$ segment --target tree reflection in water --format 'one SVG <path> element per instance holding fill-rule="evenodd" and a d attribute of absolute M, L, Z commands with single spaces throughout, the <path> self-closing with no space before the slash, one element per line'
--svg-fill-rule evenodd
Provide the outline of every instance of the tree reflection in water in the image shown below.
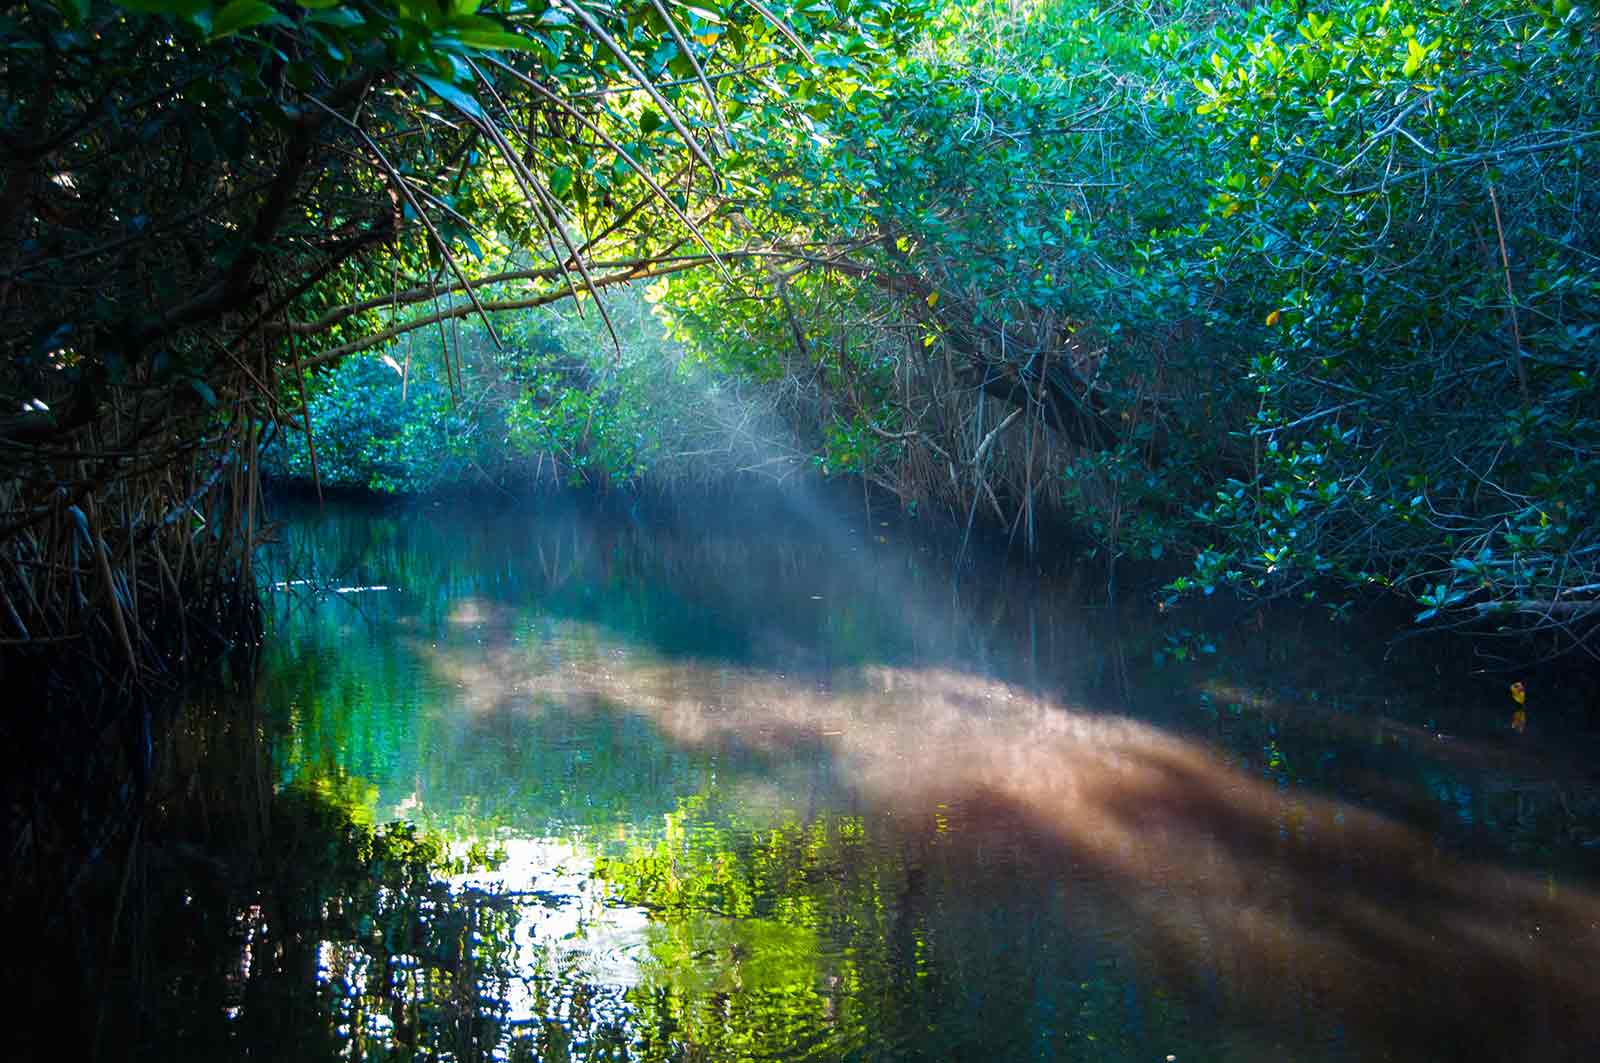
<path fill-rule="evenodd" d="M 687 661 L 654 661 L 618 650 L 554 667 L 529 666 L 525 649 L 509 647 L 465 657 L 433 652 L 432 664 L 482 712 L 564 710 L 639 713 L 680 746 L 745 749 L 814 764 L 879 825 L 892 819 L 901 846 L 921 847 L 935 833 L 950 875 L 983 877 L 997 847 L 1023 847 L 1007 859 L 1035 882 L 1071 882 L 1070 919 L 1120 936 L 1178 992 L 1207 985 L 1234 1010 L 1280 1025 L 1311 1022 L 1405 1058 L 1558 1058 L 1600 1041 L 1600 986 L 1590 972 L 1600 949 L 1600 897 L 1516 871 L 1450 857 L 1431 838 L 1366 809 L 1278 787 L 1231 767 L 1201 745 L 1129 719 L 1074 710 L 993 680 L 937 669 L 873 668 L 829 675 L 823 684 Z M 754 856 L 689 845 L 680 853 L 640 853 L 610 870 L 633 902 L 661 905 L 682 893 L 680 863 L 700 861 L 696 874 L 760 880 Z M 912 880 L 898 882 L 899 900 L 910 907 L 949 900 Z M 1452 756 L 1472 755 L 1458 742 Z"/>
<path fill-rule="evenodd" d="M 952 604 L 944 574 L 905 555 L 852 553 L 836 539 L 711 538 L 550 518 L 533 527 L 340 516 L 323 526 L 290 525 L 290 544 L 324 584 L 402 589 L 284 601 L 258 696 L 264 718 L 197 702 L 166 744 L 158 798 L 127 856 L 94 884 L 104 917 L 76 952 L 56 949 L 17 1000 L 41 1000 L 78 977 L 103 1058 L 827 1060 L 1569 1059 L 1600 1039 L 1600 1000 L 1589 976 L 1600 912 L 1585 858 L 1598 820 L 1584 767 L 1553 783 L 1560 749 L 1496 746 L 1464 710 L 1339 701 L 1389 693 L 1323 645 L 1261 638 L 1262 653 L 1300 654 L 1317 674 L 1287 672 L 1244 642 L 1189 670 L 1133 667 L 1190 645 L 1169 627 L 1118 634 L 1109 613 L 1028 598 L 1006 583 Z"/>

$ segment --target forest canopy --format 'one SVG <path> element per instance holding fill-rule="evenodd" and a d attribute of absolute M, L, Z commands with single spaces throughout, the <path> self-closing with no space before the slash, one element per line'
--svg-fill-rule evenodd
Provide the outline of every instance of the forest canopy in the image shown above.
<path fill-rule="evenodd" d="M 1466 4 L 1393 1 L 1378 3 L 1032 5 L 1013 17 L 969 20 L 865 102 L 836 116 L 831 140 L 772 155 L 762 225 L 828 246 L 774 292 L 787 312 L 727 302 L 703 276 L 676 277 L 666 304 L 681 335 L 713 362 L 768 379 L 806 380 L 817 446 L 829 468 L 856 472 L 913 503 L 937 503 L 970 520 L 981 514 L 1026 542 L 1040 517 L 1066 514 L 1110 556 L 1188 558 L 1168 597 L 1226 587 L 1252 595 L 1328 598 L 1336 609 L 1371 589 L 1412 599 L 1417 622 L 1551 631 L 1591 654 L 1600 543 L 1595 534 L 1600 235 L 1597 206 L 1597 22 L 1592 6 L 1514 1 Z"/>
<path fill-rule="evenodd" d="M 149 0 L 50 3 L 32 0 L 0 13 L 0 100 L 5 156 L 0 203 L 0 301 L 9 322 L 0 374 L 0 480 L 5 484 L 0 582 L 8 637 L 38 646 L 87 632 L 135 671 L 188 656 L 152 636 L 153 616 L 221 611 L 252 596 L 251 550 L 262 523 L 257 489 L 260 445 L 276 432 L 313 431 L 305 421 L 307 372 L 406 334 L 473 315 L 497 350 L 504 346 L 487 313 L 532 307 L 673 270 L 719 263 L 704 228 L 736 183 L 736 168 L 721 159 L 757 124 L 806 123 L 806 110 L 841 104 L 860 88 L 863 66 L 890 61 L 922 16 L 901 0 L 829 3 L 776 11 L 757 0 L 490 3 Z M 445 361 L 449 390 L 460 393 L 460 366 Z"/>

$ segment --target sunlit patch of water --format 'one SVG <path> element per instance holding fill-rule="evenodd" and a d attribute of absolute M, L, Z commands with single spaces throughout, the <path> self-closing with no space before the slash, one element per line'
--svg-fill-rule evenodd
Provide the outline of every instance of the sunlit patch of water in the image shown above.
<path fill-rule="evenodd" d="M 494 561 L 492 581 L 448 576 L 437 595 L 375 597 L 365 636 L 349 603 L 329 599 L 340 651 L 373 655 L 364 673 L 314 656 L 316 683 L 294 693 L 283 755 L 293 768 L 369 785 L 374 809 L 505 846 L 505 863 L 444 882 L 496 973 L 484 1005 L 508 1031 L 536 1032 L 545 1054 L 599 1054 L 618 1044 L 645 1058 L 690 1058 L 697 1044 L 756 1059 L 949 1057 L 1323 1059 L 1521 1054 L 1550 1058 L 1600 1035 L 1600 995 L 1587 970 L 1600 948 L 1600 900 L 1585 876 L 1557 869 L 1549 851 L 1568 859 L 1584 808 L 1538 775 L 1544 760 L 1459 713 L 1436 715 L 1365 678 L 1343 674 L 1329 698 L 1245 662 L 1173 665 L 1161 630 L 1130 651 L 1107 613 L 940 598 L 906 570 L 825 546 L 812 566 L 738 542 L 732 562 L 704 543 L 685 542 L 654 570 L 610 530 L 566 530 L 515 544 L 523 562 Z M 449 948 L 400 962 L 415 996 L 455 990 Z M 1524 837 L 1543 847 L 1521 864 L 1507 856 Z"/>
<path fill-rule="evenodd" d="M 496 843 L 505 855 L 493 870 L 472 871 L 448 879 L 452 889 L 482 891 L 517 902 L 524 916 L 515 938 L 516 959 L 511 966 L 523 972 L 560 971 L 566 977 L 625 990 L 639 984 L 650 919 L 646 910 L 609 901 L 594 874 L 594 859 L 586 847 L 571 839 L 539 838 L 502 838 Z M 512 1020 L 538 1019 L 534 997 L 526 985 L 513 987 L 508 1003 Z"/>

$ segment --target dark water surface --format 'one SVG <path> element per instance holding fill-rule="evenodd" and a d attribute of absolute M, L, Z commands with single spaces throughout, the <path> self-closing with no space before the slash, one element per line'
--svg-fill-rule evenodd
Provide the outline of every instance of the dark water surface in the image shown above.
<path fill-rule="evenodd" d="M 251 888 L 233 870 L 206 894 L 203 860 L 173 861 L 191 915 L 152 1041 L 253 1058 L 430 1058 L 720 1060 L 1160 1060 L 1579 1059 L 1600 1041 L 1600 831 L 1593 740 L 1540 713 L 1540 690 L 1529 690 L 1527 731 L 1515 732 L 1506 682 L 1382 662 L 1371 632 L 1290 613 L 1221 631 L 1133 600 L 1118 610 L 1087 606 L 1071 586 L 992 571 L 952 586 L 948 567 L 886 527 L 799 504 L 766 518 L 642 523 L 559 512 L 483 515 L 444 507 L 403 515 L 336 510 L 290 518 L 268 560 L 282 587 L 256 700 L 265 752 L 252 784 L 265 810 L 246 814 L 264 855 Z M 441 839 L 474 858 L 427 874 Z"/>

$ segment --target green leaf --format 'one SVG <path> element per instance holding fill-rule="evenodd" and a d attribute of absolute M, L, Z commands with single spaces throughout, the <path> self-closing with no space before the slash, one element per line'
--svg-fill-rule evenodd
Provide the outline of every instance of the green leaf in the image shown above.
<path fill-rule="evenodd" d="M 513 50 L 543 52 L 548 51 L 545 47 L 533 39 L 500 29 L 462 29 L 456 31 L 459 39 L 470 47 L 482 50 Z"/>
<path fill-rule="evenodd" d="M 548 181 L 550 193 L 558 199 L 564 198 L 573 185 L 574 175 L 572 168 L 564 166 L 555 168 L 551 173 Z"/>
<path fill-rule="evenodd" d="M 1407 40 L 1408 55 L 1403 68 L 1404 75 L 1408 77 L 1413 76 L 1419 69 L 1428 56 L 1430 49 L 1419 44 L 1414 37 Z"/>
<path fill-rule="evenodd" d="M 661 115 L 652 108 L 646 107 L 641 114 L 639 125 L 642 133 L 647 136 L 662 126 L 664 120 Z"/>
<path fill-rule="evenodd" d="M 318 10 L 308 16 L 308 21 L 338 28 L 352 28 L 364 23 L 364 18 L 359 11 L 346 7 L 339 7 L 326 10 Z"/>
<path fill-rule="evenodd" d="M 272 5 L 261 0 L 232 0 L 216 14 L 212 28 L 212 36 L 218 38 L 225 37 L 244 29 L 264 23 L 277 17 L 277 11 Z"/>
<path fill-rule="evenodd" d="M 455 85 L 436 76 L 416 72 L 412 75 L 430 90 L 448 103 L 471 116 L 483 120 L 488 120 L 476 99 Z"/>

